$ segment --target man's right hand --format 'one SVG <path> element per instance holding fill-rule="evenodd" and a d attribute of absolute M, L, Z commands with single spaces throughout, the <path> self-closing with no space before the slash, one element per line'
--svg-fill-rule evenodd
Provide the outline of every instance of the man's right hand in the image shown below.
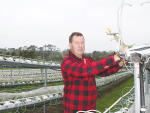
<path fill-rule="evenodd" d="M 114 54 L 114 58 L 115 62 L 122 60 L 121 59 L 119 54 L 118 52 L 115 56 Z"/>

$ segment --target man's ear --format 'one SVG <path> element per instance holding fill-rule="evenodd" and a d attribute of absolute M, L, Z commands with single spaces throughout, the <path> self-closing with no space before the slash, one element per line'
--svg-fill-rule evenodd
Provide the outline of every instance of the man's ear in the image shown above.
<path fill-rule="evenodd" d="M 71 45 L 72 45 L 69 41 L 69 46 L 71 51 Z"/>

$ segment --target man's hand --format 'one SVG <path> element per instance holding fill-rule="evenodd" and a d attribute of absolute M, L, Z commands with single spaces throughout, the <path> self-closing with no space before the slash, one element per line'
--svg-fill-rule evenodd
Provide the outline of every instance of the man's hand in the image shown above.
<path fill-rule="evenodd" d="M 127 65 L 127 62 L 124 58 L 123 60 L 119 62 L 119 66 L 121 66 L 121 67 L 125 65 L 126 63 Z"/>
<path fill-rule="evenodd" d="M 129 49 L 128 47 L 124 47 L 123 49 L 122 47 L 122 53 L 125 54 L 125 51 Z"/>
<path fill-rule="evenodd" d="M 118 52 L 115 56 L 114 54 L 114 58 L 115 62 L 122 60 L 121 59 L 119 54 Z"/>

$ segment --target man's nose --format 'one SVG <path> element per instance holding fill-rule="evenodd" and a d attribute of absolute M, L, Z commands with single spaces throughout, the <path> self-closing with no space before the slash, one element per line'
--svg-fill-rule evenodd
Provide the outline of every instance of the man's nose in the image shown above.
<path fill-rule="evenodd" d="M 82 47 L 82 45 L 83 44 L 79 43 L 79 47 Z"/>

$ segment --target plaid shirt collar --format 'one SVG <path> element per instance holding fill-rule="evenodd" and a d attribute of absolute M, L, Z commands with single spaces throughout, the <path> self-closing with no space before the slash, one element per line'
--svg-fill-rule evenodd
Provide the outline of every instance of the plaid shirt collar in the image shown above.
<path fill-rule="evenodd" d="M 69 50 L 69 56 L 74 58 L 80 61 L 83 61 L 83 58 L 85 58 L 85 54 L 82 55 L 82 59 L 78 57 L 71 52 L 71 50 Z"/>

